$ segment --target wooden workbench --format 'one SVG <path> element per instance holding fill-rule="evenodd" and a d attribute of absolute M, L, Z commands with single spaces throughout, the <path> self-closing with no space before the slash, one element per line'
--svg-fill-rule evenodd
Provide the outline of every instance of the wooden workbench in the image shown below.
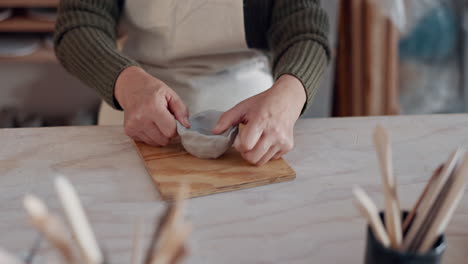
<path fill-rule="evenodd" d="M 408 207 L 413 203 L 432 171 L 440 163 L 458 146 L 468 144 L 468 115 L 451 115 L 447 116 L 400 117 L 303 120 L 296 125 L 296 149 L 286 157 L 298 174 L 295 181 L 192 199 L 189 203 L 188 216 L 195 228 L 190 240 L 192 254 L 186 263 L 363 263 L 365 224 L 352 205 L 351 187 L 355 184 L 362 185 L 381 206 L 380 176 L 371 139 L 372 129 L 379 121 L 390 130 L 394 139 L 395 172 L 398 177 L 399 191 L 403 206 Z M 71 127 L 59 128 L 0 130 L 0 245 L 20 255 L 33 243 L 36 235 L 27 225 L 21 203 L 24 193 L 34 193 L 43 198 L 58 213 L 60 208 L 53 189 L 52 178 L 57 174 L 67 175 L 77 188 L 100 240 L 113 263 L 129 263 L 134 221 L 141 215 L 149 226 L 163 209 L 163 205 L 132 144 L 119 127 Z M 468 257 L 468 195 L 465 196 L 448 230 L 448 247 L 444 263 L 463 263 Z"/>

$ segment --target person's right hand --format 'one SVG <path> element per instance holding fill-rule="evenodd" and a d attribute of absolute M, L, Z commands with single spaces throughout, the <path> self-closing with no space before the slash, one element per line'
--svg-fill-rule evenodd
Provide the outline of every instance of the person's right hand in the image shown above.
<path fill-rule="evenodd" d="M 116 81 L 114 89 L 115 97 L 124 110 L 124 126 L 126 134 L 135 140 L 140 141 L 152 146 L 166 146 L 170 141 L 170 139 L 177 135 L 176 128 L 176 119 L 186 127 L 190 127 L 188 109 L 177 94 L 163 82 L 152 76 L 139 67 L 131 66 L 124 70 L 119 76 Z"/>

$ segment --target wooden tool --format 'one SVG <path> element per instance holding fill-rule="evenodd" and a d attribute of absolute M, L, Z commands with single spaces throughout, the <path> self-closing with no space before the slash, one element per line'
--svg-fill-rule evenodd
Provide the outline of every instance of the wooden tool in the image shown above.
<path fill-rule="evenodd" d="M 450 156 L 448 160 L 445 164 L 442 170 L 440 176 L 436 180 L 433 187 L 430 187 L 426 195 L 428 199 L 423 199 L 419 207 L 420 207 L 414 218 L 413 222 L 403 242 L 402 247 L 403 250 L 408 251 L 415 242 L 416 237 L 419 231 L 423 225 L 425 220 L 428 216 L 430 212 L 431 208 L 433 208 L 442 189 L 445 184 L 456 167 L 458 161 L 461 156 L 465 151 L 458 149 Z"/>
<path fill-rule="evenodd" d="M 373 233 L 378 240 L 387 248 L 390 244 L 390 240 L 387 234 L 380 218 L 378 212 L 377 208 L 365 191 L 359 187 L 354 187 L 353 192 L 356 199 L 356 205 L 361 213 L 367 220 L 371 228 Z"/>
<path fill-rule="evenodd" d="M 456 183 L 453 190 L 449 194 L 447 198 L 439 212 L 436 219 L 434 219 L 430 229 L 427 232 L 423 241 L 418 250 L 419 253 L 424 253 L 428 251 L 434 244 L 439 236 L 444 233 L 445 230 L 457 207 L 463 196 L 466 185 L 465 183 L 460 181 L 460 184 Z"/>
<path fill-rule="evenodd" d="M 465 188 L 465 178 L 468 172 L 468 158 L 465 157 L 463 162 L 450 177 L 443 189 L 444 189 L 439 195 L 437 203 L 430 211 L 435 211 L 426 221 L 430 222 L 426 231 L 425 229 L 420 244 L 415 245 L 416 251 L 420 253 L 424 253 L 430 249 L 438 237 L 443 233 L 452 217 L 455 210 L 463 195 Z"/>
<path fill-rule="evenodd" d="M 259 167 L 248 164 L 236 150 L 232 149 L 217 160 L 211 160 L 199 159 L 187 153 L 179 143 L 177 142 L 163 148 L 156 148 L 148 146 L 142 143 L 135 143 L 138 151 L 161 196 L 165 200 L 172 200 L 176 194 L 180 185 L 184 182 L 188 182 L 188 190 L 187 197 L 193 197 L 259 186 L 267 184 L 292 180 L 295 178 L 295 173 L 292 169 L 283 159 L 271 161 L 265 165 Z"/>
<path fill-rule="evenodd" d="M 433 173 L 429 181 L 426 185 L 423 191 L 419 197 L 413 208 L 410 212 L 405 219 L 403 223 L 403 233 L 406 233 L 414 218 L 423 200 L 425 200 L 430 189 L 434 188 L 437 179 L 440 175 L 442 171 L 444 165 L 440 165 Z"/>
<path fill-rule="evenodd" d="M 27 213 L 28 213 L 31 221 L 31 224 L 45 236 L 48 241 L 55 247 L 62 256 L 67 263 L 75 263 L 75 259 L 73 254 L 72 245 L 65 227 L 63 223 L 55 216 L 50 214 L 46 206 L 40 199 L 35 196 L 31 195 L 26 195 L 24 198 L 23 203 Z"/>
<path fill-rule="evenodd" d="M 157 227 L 154 232 L 147 254 L 145 261 L 145 264 L 166 264 L 168 263 L 173 264 L 177 263 L 185 256 L 187 251 L 185 246 L 185 242 L 191 230 L 191 226 L 183 221 L 183 209 L 184 205 L 183 200 L 187 195 L 187 189 L 186 185 L 182 185 L 179 189 L 174 202 L 169 205 L 165 213 L 161 218 Z"/>
<path fill-rule="evenodd" d="M 76 192 L 74 188 L 66 178 L 62 177 L 58 177 L 55 181 L 55 187 L 69 222 L 72 228 L 73 233 L 79 245 L 83 255 L 85 258 L 87 263 L 92 264 L 101 264 L 103 261 L 103 256 L 101 252 L 96 239 L 88 221 L 83 208 Z"/>
<path fill-rule="evenodd" d="M 382 126 L 378 125 L 375 130 L 374 135 L 374 141 L 383 177 L 383 182 L 385 201 L 385 221 L 392 248 L 399 248 L 402 241 L 401 214 L 396 187 L 396 180 L 393 174 L 392 157 L 391 144 L 389 136 L 386 130 Z"/>

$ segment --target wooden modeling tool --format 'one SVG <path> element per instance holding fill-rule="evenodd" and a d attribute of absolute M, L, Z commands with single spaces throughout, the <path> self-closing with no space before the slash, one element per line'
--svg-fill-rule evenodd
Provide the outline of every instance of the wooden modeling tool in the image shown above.
<path fill-rule="evenodd" d="M 66 178 L 58 177 L 55 181 L 55 187 L 76 241 L 85 261 L 78 257 L 74 253 L 72 241 L 64 224 L 54 215 L 50 213 L 44 202 L 34 195 L 26 195 L 22 201 L 32 224 L 41 234 L 40 238 L 45 237 L 62 256 L 66 264 L 102 264 L 106 262 L 84 212 L 82 205 L 74 188 Z M 188 195 L 188 184 L 183 181 L 181 185 L 174 187 L 178 189 L 174 201 L 168 204 L 168 206 L 156 227 L 144 262 L 142 261 L 143 219 L 136 221 L 131 264 L 178 264 L 187 254 L 186 241 L 192 230 L 192 226 L 184 220 L 184 200 Z M 0 248 L 0 264 L 27 264 L 6 251 Z M 34 255 L 38 247 L 36 242 L 28 255 Z"/>
<path fill-rule="evenodd" d="M 59 197 L 68 220 L 71 226 L 75 238 L 85 259 L 87 264 L 101 264 L 103 261 L 103 256 L 93 232 L 88 221 L 83 208 L 76 192 L 74 188 L 66 178 L 62 177 L 58 177 L 55 181 L 56 190 Z"/>
<path fill-rule="evenodd" d="M 67 263 L 75 263 L 75 259 L 73 254 L 72 245 L 64 224 L 55 216 L 50 214 L 46 206 L 40 199 L 35 196 L 31 195 L 25 195 L 23 202 L 24 206 L 29 216 L 32 225 L 45 236 L 45 237 L 58 251 Z"/>
<path fill-rule="evenodd" d="M 188 190 L 187 185 L 179 185 L 179 189 L 174 202 L 170 203 L 165 213 L 161 218 L 152 238 L 146 258 L 145 264 L 158 264 L 177 263 L 186 255 L 187 251 L 185 244 L 187 238 L 191 231 L 191 226 L 183 221 L 184 216 L 183 215 L 184 199 L 187 195 Z"/>
<path fill-rule="evenodd" d="M 466 185 L 464 184 L 458 186 L 457 190 L 453 190 L 447 198 L 448 200 L 440 210 L 439 214 L 432 224 L 430 228 L 425 235 L 425 237 L 422 243 L 417 251 L 419 253 L 424 253 L 428 251 L 434 244 L 439 236 L 444 233 L 445 230 L 457 207 L 463 196 Z"/>
<path fill-rule="evenodd" d="M 423 241 L 434 220 L 438 215 L 440 209 L 445 200 L 447 194 L 453 186 L 453 182 L 454 178 L 453 179 L 452 175 L 447 180 L 441 190 L 438 194 L 436 198 L 435 202 L 429 210 L 427 217 L 423 221 L 416 233 L 411 243 L 408 247 L 407 251 L 413 252 L 417 252 L 417 250 Z M 452 174 L 454 173 L 453 170 Z"/>
<path fill-rule="evenodd" d="M 398 248 L 402 242 L 401 214 L 400 210 L 399 201 L 397 195 L 396 184 L 396 180 L 393 174 L 392 158 L 392 154 L 390 137 L 387 132 L 382 126 L 378 125 L 375 130 L 374 135 L 374 142 L 382 173 L 385 201 L 385 221 L 392 248 Z"/>
<path fill-rule="evenodd" d="M 437 179 L 440 175 L 444 165 L 442 164 L 434 171 L 429 181 L 426 185 L 423 191 L 419 197 L 413 208 L 410 212 L 405 219 L 403 223 L 403 233 L 406 233 L 415 216 L 417 211 L 418 211 L 421 204 L 424 199 L 426 199 L 427 193 L 428 193 L 430 189 L 434 188 L 435 183 Z"/>
<path fill-rule="evenodd" d="M 373 202 L 363 189 L 359 187 L 354 187 L 353 192 L 356 199 L 356 205 L 361 213 L 367 220 L 371 228 L 373 233 L 378 240 L 387 248 L 390 244 L 390 240 L 379 216 L 377 208 Z"/>
<path fill-rule="evenodd" d="M 438 237 L 443 233 L 447 226 L 464 193 L 465 187 L 465 177 L 468 172 L 468 160 L 466 157 L 463 162 L 451 176 L 443 190 L 438 198 L 438 203 L 431 209 L 436 212 L 429 219 L 428 229 L 424 231 L 420 244 L 415 245 L 415 251 L 422 253 L 427 252 L 433 245 Z"/>
<path fill-rule="evenodd" d="M 423 199 L 416 214 L 415 213 L 414 219 L 403 242 L 402 247 L 403 250 L 408 251 L 413 244 L 419 231 L 423 225 L 426 218 L 428 218 L 431 208 L 433 208 L 442 189 L 445 184 L 454 170 L 457 164 L 459 157 L 463 154 L 463 150 L 457 149 L 450 157 L 448 161 L 445 164 L 439 176 L 434 183 L 434 187 L 429 187 L 428 192 L 425 196 L 428 197 Z"/>

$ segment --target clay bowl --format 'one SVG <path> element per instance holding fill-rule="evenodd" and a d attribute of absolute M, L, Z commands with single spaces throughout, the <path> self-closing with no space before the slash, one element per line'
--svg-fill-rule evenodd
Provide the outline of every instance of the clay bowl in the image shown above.
<path fill-rule="evenodd" d="M 216 159 L 222 155 L 231 147 L 238 132 L 238 127 L 234 126 L 230 128 L 222 134 L 218 135 L 213 134 L 211 131 L 217 123 L 223 112 L 212 110 L 201 112 L 190 117 L 190 121 L 191 127 L 188 129 L 178 122 L 177 123 L 177 131 L 181 139 L 181 142 L 186 151 L 199 158 L 206 159 Z"/>

